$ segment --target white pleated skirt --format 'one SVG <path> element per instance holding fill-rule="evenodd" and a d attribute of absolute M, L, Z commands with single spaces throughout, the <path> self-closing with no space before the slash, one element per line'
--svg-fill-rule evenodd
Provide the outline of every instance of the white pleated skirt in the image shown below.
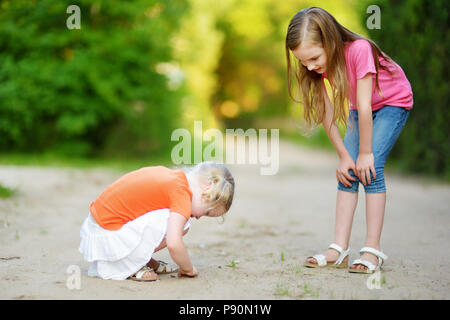
<path fill-rule="evenodd" d="M 161 209 L 149 212 L 125 224 L 118 230 L 113 231 L 102 228 L 95 220 L 90 213 L 83 223 L 80 232 L 81 241 L 79 250 L 83 255 L 85 260 L 89 262 L 88 276 L 99 277 L 103 279 L 123 280 L 134 274 L 149 262 L 155 250 L 160 244 L 166 236 L 168 218 L 170 213 L 169 209 Z M 184 226 L 184 230 L 190 227 L 190 218 Z"/>

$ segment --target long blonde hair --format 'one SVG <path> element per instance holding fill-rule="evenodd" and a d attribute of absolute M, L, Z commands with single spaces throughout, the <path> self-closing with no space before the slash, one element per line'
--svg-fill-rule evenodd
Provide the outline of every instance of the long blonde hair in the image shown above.
<path fill-rule="evenodd" d="M 392 74 L 390 70 L 379 62 L 379 56 L 395 65 L 391 59 L 385 54 L 380 49 L 373 41 L 351 31 L 339 24 L 333 16 L 324 9 L 317 7 L 311 7 L 299 11 L 291 20 L 288 27 L 285 44 L 287 63 L 287 80 L 289 96 L 296 102 L 304 104 L 304 117 L 310 129 L 312 124 L 317 125 L 323 122 L 325 111 L 325 102 L 323 93 L 324 87 L 322 76 L 314 71 L 310 71 L 300 64 L 297 70 L 293 70 L 290 55 L 290 51 L 294 50 L 305 41 L 323 47 L 327 57 L 326 72 L 331 85 L 331 100 L 334 107 L 333 122 L 337 121 L 345 124 L 349 90 L 344 48 L 344 42 L 362 39 L 368 40 L 371 46 L 376 69 L 376 88 L 382 97 L 378 81 L 378 71 L 380 67 Z M 293 97 L 291 89 L 291 81 L 292 73 L 294 74 L 299 86 L 301 96 L 304 101 L 298 101 Z"/>

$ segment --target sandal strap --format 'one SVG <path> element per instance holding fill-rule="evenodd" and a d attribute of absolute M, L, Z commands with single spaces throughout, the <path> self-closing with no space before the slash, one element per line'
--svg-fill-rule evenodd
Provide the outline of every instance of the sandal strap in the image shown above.
<path fill-rule="evenodd" d="M 333 243 L 331 244 L 330 244 L 328 248 L 329 248 L 333 249 L 337 251 L 341 254 L 344 251 L 343 248 L 338 245 L 334 243 Z"/>
<path fill-rule="evenodd" d="M 335 265 L 340 265 L 345 258 L 349 255 L 350 249 L 351 248 L 347 248 L 347 250 L 345 250 L 341 247 L 338 245 L 334 243 L 332 243 L 328 248 L 334 249 L 334 250 L 338 251 L 340 255 L 338 259 L 335 261 Z"/>
<path fill-rule="evenodd" d="M 165 272 L 169 273 L 173 271 L 174 269 L 167 263 L 163 261 L 159 260 L 158 259 L 159 265 L 156 271 L 158 273 Z"/>
<path fill-rule="evenodd" d="M 325 266 L 327 263 L 327 261 L 324 255 L 322 254 L 317 254 L 311 257 L 313 258 L 317 261 L 317 265 L 320 266 Z"/>
<path fill-rule="evenodd" d="M 136 273 L 135 277 L 138 279 L 142 279 L 142 277 L 146 272 L 151 271 L 155 271 L 152 268 L 145 266 L 143 267 Z"/>
<path fill-rule="evenodd" d="M 374 255 L 378 258 L 378 265 L 381 266 L 388 257 L 387 255 L 380 251 L 376 249 L 369 247 L 364 247 L 360 250 L 360 254 L 365 252 L 370 253 Z"/>
<path fill-rule="evenodd" d="M 369 261 L 365 260 L 357 259 L 352 262 L 352 265 L 359 264 L 366 266 L 370 271 L 376 270 L 380 265 L 376 266 Z"/>

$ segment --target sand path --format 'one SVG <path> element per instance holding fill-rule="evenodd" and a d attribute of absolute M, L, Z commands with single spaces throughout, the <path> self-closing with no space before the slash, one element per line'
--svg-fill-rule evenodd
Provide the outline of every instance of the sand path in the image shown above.
<path fill-rule="evenodd" d="M 277 176 L 261 176 L 257 165 L 238 165 L 230 166 L 237 182 L 235 201 L 223 224 L 214 219 L 204 218 L 193 222 L 185 241 L 193 261 L 199 271 L 199 277 L 194 279 L 177 279 L 164 274 L 159 282 L 141 283 L 130 281 L 108 281 L 86 276 L 88 266 L 78 251 L 80 227 L 88 212 L 88 205 L 107 186 L 124 173 L 109 170 L 0 166 L 0 183 L 18 189 L 19 193 L 13 198 L 0 201 L 0 299 L 450 299 L 450 262 L 448 244 L 450 240 L 450 185 L 387 173 L 388 200 L 382 240 L 383 249 L 389 258 L 379 278 L 381 286 L 367 286 L 368 275 L 349 274 L 346 270 L 319 270 L 303 268 L 302 264 L 306 256 L 323 251 L 333 238 L 336 189 L 335 168 L 338 159 L 332 152 L 314 151 L 284 142 L 280 144 L 280 166 Z M 352 260 L 357 258 L 359 249 L 364 245 L 365 229 L 364 193 L 360 192 L 350 245 Z M 80 289 L 68 289 L 67 281 L 77 268 L 81 271 Z M 171 262 L 168 252 L 157 253 L 157 257 Z"/>

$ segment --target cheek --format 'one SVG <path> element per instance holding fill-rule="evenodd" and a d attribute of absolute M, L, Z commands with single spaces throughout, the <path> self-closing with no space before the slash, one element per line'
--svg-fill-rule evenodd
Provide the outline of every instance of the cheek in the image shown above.
<path fill-rule="evenodd" d="M 195 209 L 197 213 L 200 213 L 202 211 L 203 207 L 201 202 L 199 202 L 195 204 Z"/>
<path fill-rule="evenodd" d="M 197 213 L 198 209 L 198 203 L 197 205 L 196 201 L 192 201 L 191 206 L 191 211 L 193 214 Z"/>
<path fill-rule="evenodd" d="M 192 212 L 196 214 L 200 214 L 205 210 L 204 205 L 200 199 L 197 199 L 193 201 L 191 207 Z"/>

